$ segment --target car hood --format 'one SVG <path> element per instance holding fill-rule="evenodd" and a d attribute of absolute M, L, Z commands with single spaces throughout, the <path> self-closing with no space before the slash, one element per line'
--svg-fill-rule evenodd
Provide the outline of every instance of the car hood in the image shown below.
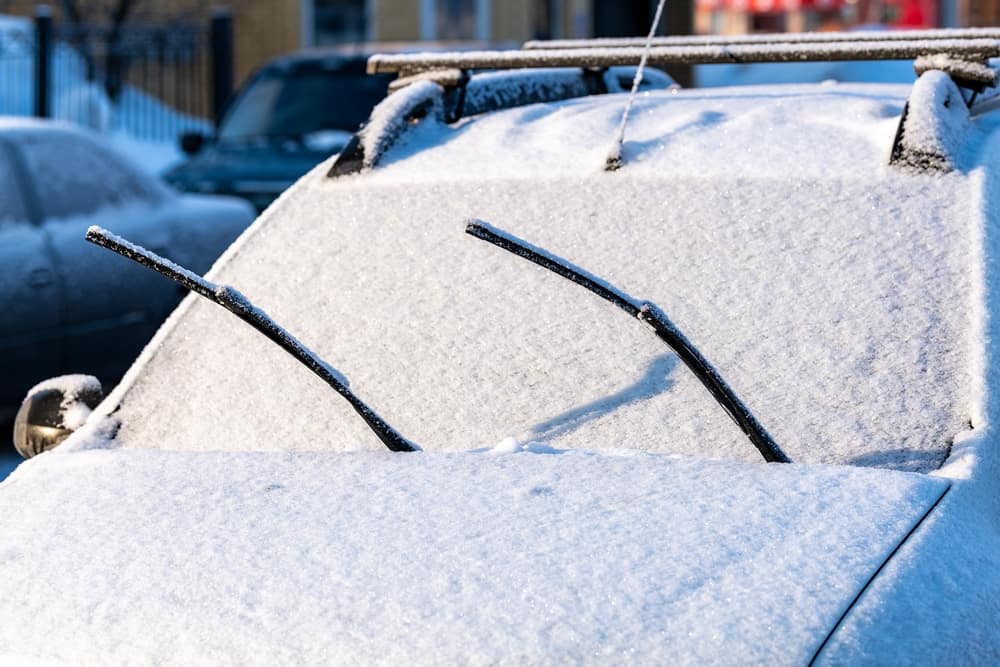
<path fill-rule="evenodd" d="M 686 460 L 665 454 L 569 451 L 508 441 L 491 450 L 432 454 L 142 451 L 122 449 L 49 452 L 21 466 L 0 488 L 0 616 L 19 622 L 0 624 L 0 656 L 7 661 L 184 664 L 231 662 L 240 664 L 413 663 L 593 663 L 642 662 L 803 664 L 813 657 L 874 574 L 948 489 L 948 481 L 918 474 L 830 466 L 768 465 Z"/>

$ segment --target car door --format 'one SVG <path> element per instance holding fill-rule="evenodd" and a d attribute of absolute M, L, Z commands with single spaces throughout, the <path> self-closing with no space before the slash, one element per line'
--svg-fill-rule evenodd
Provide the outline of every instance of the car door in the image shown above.
<path fill-rule="evenodd" d="M 69 131 L 53 131 L 29 135 L 17 144 L 34 187 L 55 254 L 56 267 L 65 289 L 65 304 L 61 324 L 66 371 L 93 373 L 106 382 L 113 381 L 125 370 L 181 295 L 171 282 L 108 251 L 86 242 L 84 236 L 89 225 L 100 225 L 156 252 L 168 254 L 171 240 L 170 194 L 138 169 L 85 134 Z"/>
<path fill-rule="evenodd" d="M 59 332 L 60 314 L 59 285 L 52 252 L 43 229 L 38 223 L 27 196 L 25 174 L 21 171 L 9 144 L 0 140 L 0 384 L 0 414 L 11 412 L 33 384 L 58 372 L 61 366 L 61 348 Z"/>

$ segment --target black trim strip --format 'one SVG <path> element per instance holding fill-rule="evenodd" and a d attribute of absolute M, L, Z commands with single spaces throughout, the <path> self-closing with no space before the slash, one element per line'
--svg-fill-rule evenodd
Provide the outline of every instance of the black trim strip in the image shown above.
<path fill-rule="evenodd" d="M 886 557 L 847 606 L 830 631 L 821 643 L 808 663 L 808 667 L 813 667 L 828 644 L 851 612 L 889 562 L 917 530 L 940 503 L 950 490 L 951 486 L 950 482 L 938 498 L 928 509 Z"/>

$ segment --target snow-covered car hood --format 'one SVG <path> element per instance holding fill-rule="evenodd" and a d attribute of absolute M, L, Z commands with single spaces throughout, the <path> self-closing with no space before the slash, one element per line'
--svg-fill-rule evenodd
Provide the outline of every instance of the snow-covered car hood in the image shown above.
<path fill-rule="evenodd" d="M 0 624 L 0 661 L 159 664 L 454 664 L 645 663 L 662 661 L 805 664 L 816 653 L 859 592 L 901 541 L 947 490 L 947 481 L 915 474 L 848 468 L 695 462 L 659 454 L 572 452 L 508 444 L 487 452 L 447 454 L 220 453 L 116 451 L 52 452 L 23 465 L 3 486 L 0 503 L 4 541 L 0 617 L 19 621 Z M 54 539 L 72 546 L 78 560 L 50 546 Z"/>

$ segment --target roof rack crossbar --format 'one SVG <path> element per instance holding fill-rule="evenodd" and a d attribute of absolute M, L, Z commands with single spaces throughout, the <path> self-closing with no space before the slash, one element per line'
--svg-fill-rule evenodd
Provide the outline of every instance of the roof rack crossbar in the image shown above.
<path fill-rule="evenodd" d="M 874 60 L 912 60 L 922 56 L 945 54 L 957 59 L 984 62 L 988 59 L 1000 56 L 1000 39 L 943 39 L 926 41 L 919 40 L 852 43 L 838 42 L 826 43 L 752 44 L 690 46 L 661 46 L 650 49 L 648 63 L 652 66 L 679 64 L 702 64 Z M 458 69 L 462 70 L 567 67 L 601 68 L 637 64 L 644 50 L 633 46 L 586 50 L 577 49 L 455 52 L 406 54 L 376 54 L 370 57 L 367 68 L 369 73 L 400 73 L 404 76 L 437 69 Z"/>
<path fill-rule="evenodd" d="M 963 39 L 1000 39 L 1000 28 L 968 28 L 964 29 L 948 29 L 885 31 L 784 33 L 769 34 L 673 36 L 654 37 L 652 46 L 710 46 L 782 44 L 885 42 L 958 40 Z M 619 38 L 566 39 L 558 40 L 530 40 L 521 47 L 526 50 L 546 50 L 643 47 L 646 38 L 636 37 Z"/>

